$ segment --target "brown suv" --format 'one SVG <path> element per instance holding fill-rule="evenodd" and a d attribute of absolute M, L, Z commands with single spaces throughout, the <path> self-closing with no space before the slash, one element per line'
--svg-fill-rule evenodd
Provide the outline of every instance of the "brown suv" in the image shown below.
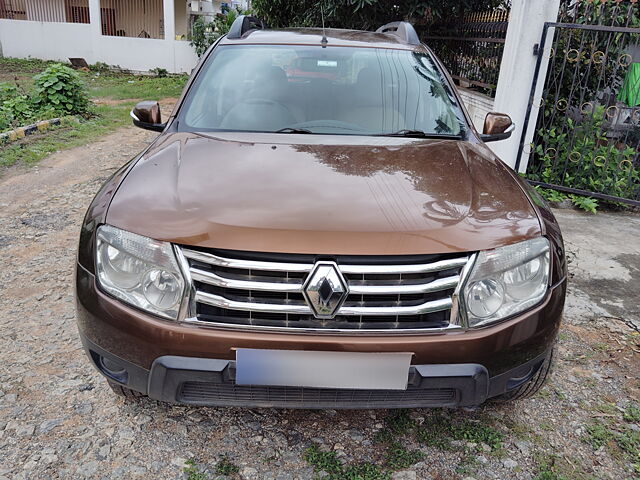
<path fill-rule="evenodd" d="M 562 238 L 553 214 L 536 194 L 483 143 L 508 137 L 513 126 L 507 115 L 488 114 L 483 135 L 476 132 L 445 69 L 408 23 L 389 24 L 375 32 L 310 29 L 269 31 L 256 18 L 239 17 L 228 34 L 211 47 L 193 73 L 171 116 L 162 124 L 157 102 L 142 102 L 131 113 L 137 126 L 163 132 L 150 146 L 108 179 L 89 207 L 80 236 L 76 278 L 78 327 L 89 357 L 117 393 L 191 404 L 330 408 L 401 407 L 477 405 L 490 398 L 513 399 L 536 392 L 548 374 L 565 298 L 566 268 Z"/>

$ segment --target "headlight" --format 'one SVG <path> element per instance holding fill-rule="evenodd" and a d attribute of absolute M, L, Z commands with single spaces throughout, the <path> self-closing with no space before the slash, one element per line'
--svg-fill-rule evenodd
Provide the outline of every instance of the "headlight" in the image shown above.
<path fill-rule="evenodd" d="M 550 250 L 549 241 L 543 237 L 533 239 L 508 246 L 480 252 L 463 289 L 463 296 L 469 327 L 480 327 L 523 311 L 539 303 L 543 298 L 547 290 L 550 266 Z"/>
<path fill-rule="evenodd" d="M 174 253 L 171 244 L 154 240 L 107 225 L 102 225 L 97 230 L 96 261 L 97 277 L 101 288 L 115 297 L 138 308 L 166 318 L 177 319 L 179 308 L 184 295 L 185 282 Z"/>

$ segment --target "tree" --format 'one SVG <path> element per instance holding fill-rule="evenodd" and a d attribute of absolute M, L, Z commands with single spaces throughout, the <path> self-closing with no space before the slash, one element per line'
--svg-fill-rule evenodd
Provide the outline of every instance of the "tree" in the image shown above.
<path fill-rule="evenodd" d="M 468 11 L 479 11 L 488 10 L 505 4 L 507 0 L 451 0 L 447 2 L 440 0 L 411 0 L 400 2 L 392 0 L 324 0 L 320 2 L 316 0 L 253 0 L 252 9 L 255 15 L 265 20 L 272 28 L 321 26 L 323 12 L 325 27 L 371 30 L 391 21 L 404 19 L 424 24 L 434 23 L 446 18 L 459 17 Z"/>

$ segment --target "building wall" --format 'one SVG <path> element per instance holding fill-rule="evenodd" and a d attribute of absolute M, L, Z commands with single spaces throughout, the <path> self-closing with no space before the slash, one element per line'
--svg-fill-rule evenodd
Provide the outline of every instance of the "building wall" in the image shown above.
<path fill-rule="evenodd" d="M 188 42 L 183 41 L 104 36 L 92 34 L 91 24 L 42 22 L 0 19 L 0 50 L 4 56 L 22 58 L 30 57 L 44 59 L 66 61 L 71 57 L 84 58 L 90 65 L 99 61 L 137 71 L 146 71 L 156 68 L 164 68 L 173 73 L 190 72 L 197 62 L 197 57 Z"/>
<path fill-rule="evenodd" d="M 189 32 L 188 29 L 187 2 L 186 0 L 175 0 L 174 7 L 175 36 L 184 36 L 186 40 L 186 38 Z"/>

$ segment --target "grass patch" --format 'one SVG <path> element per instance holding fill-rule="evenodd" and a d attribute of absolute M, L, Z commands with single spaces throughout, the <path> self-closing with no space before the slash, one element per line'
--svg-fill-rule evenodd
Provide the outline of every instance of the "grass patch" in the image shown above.
<path fill-rule="evenodd" d="M 592 446 L 596 450 L 600 448 L 605 447 L 611 455 L 618 459 L 625 458 L 630 461 L 633 468 L 637 474 L 640 474 L 640 432 L 631 429 L 624 425 L 615 427 L 621 427 L 622 431 L 615 430 L 609 425 L 597 421 L 590 424 L 585 427 L 586 433 L 584 440 Z"/>
<path fill-rule="evenodd" d="M 570 479 L 561 473 L 562 467 L 559 462 L 559 458 L 555 455 L 551 455 L 541 459 L 537 469 L 537 474 L 534 478 L 534 480 L 568 480 Z"/>
<path fill-rule="evenodd" d="M 102 74 L 98 75 L 91 72 L 83 73 L 83 78 L 87 86 L 91 97 L 98 98 L 107 98 L 117 100 L 129 99 L 144 100 L 157 100 L 165 98 L 176 97 L 180 95 L 188 77 L 184 75 L 165 77 L 157 77 L 122 74 Z"/>
<path fill-rule="evenodd" d="M 395 410 L 385 418 L 385 427 L 377 433 L 374 440 L 379 443 L 389 443 L 394 441 L 396 437 L 404 435 L 410 432 L 415 426 L 414 420 L 410 418 L 409 410 L 399 409 L 401 410 Z"/>
<path fill-rule="evenodd" d="M 611 432 L 607 426 L 600 422 L 595 422 L 584 427 L 587 433 L 586 442 L 590 444 L 594 450 L 596 450 L 608 444 L 614 437 L 613 432 Z"/>
<path fill-rule="evenodd" d="M 450 448 L 451 440 L 456 440 L 479 444 L 486 444 L 494 451 L 501 449 L 504 435 L 492 426 L 485 423 L 481 420 L 477 421 L 473 421 L 468 419 L 451 418 L 442 414 L 434 415 L 428 425 L 426 421 L 417 433 L 417 437 L 420 442 L 430 446 L 442 449 L 446 449 Z"/>
<path fill-rule="evenodd" d="M 624 420 L 631 423 L 640 423 L 640 405 L 634 404 L 630 404 L 625 410 L 623 414 Z"/>
<path fill-rule="evenodd" d="M 455 469 L 458 474 L 463 475 L 472 474 L 475 470 L 478 462 L 475 457 L 476 456 L 465 454 L 461 458 L 458 464 Z"/>
<path fill-rule="evenodd" d="M 387 466 L 392 470 L 396 471 L 405 469 L 410 467 L 424 458 L 424 453 L 414 450 L 408 450 L 398 443 L 394 442 L 389 447 L 387 452 L 386 461 Z"/>
<path fill-rule="evenodd" d="M 196 462 L 192 459 L 188 459 L 185 466 L 182 471 L 187 475 L 187 480 L 208 480 L 208 477 L 197 468 Z"/>
<path fill-rule="evenodd" d="M 305 451 L 304 457 L 305 461 L 311 465 L 317 473 L 325 471 L 328 475 L 323 478 L 330 480 L 386 480 L 390 479 L 390 472 L 379 466 L 371 463 L 361 463 L 345 466 L 337 458 L 336 452 L 332 451 L 328 452 L 323 452 L 316 446 L 312 446 Z"/>
<path fill-rule="evenodd" d="M 233 475 L 239 473 L 239 467 L 232 462 L 226 455 L 215 465 L 215 473 L 222 475 Z"/>
<path fill-rule="evenodd" d="M 134 103 L 114 106 L 99 106 L 95 107 L 96 116 L 89 119 L 83 119 L 79 117 L 66 117 L 61 120 L 61 125 L 50 130 L 43 134 L 30 137 L 26 137 L 22 140 L 10 143 L 0 148 L 0 167 L 7 167 L 20 163 L 30 165 L 57 151 L 83 145 L 122 126 L 130 124 L 129 112 Z"/>
<path fill-rule="evenodd" d="M 384 464 L 380 465 L 368 462 L 345 465 L 338 459 L 335 451 L 323 452 L 316 446 L 312 446 L 305 451 L 304 460 L 313 467 L 316 473 L 325 472 L 329 475 L 322 477 L 328 480 L 387 480 L 391 478 L 392 472 L 408 468 L 421 460 L 424 456 L 421 452 L 407 449 L 397 442 L 393 442 L 387 446 Z"/>
<path fill-rule="evenodd" d="M 424 425 L 417 431 L 416 436 L 419 442 L 425 445 L 442 450 L 447 450 L 451 448 L 451 443 L 450 432 L 451 420 L 441 415 L 437 415 L 432 418 L 428 425 Z"/>

